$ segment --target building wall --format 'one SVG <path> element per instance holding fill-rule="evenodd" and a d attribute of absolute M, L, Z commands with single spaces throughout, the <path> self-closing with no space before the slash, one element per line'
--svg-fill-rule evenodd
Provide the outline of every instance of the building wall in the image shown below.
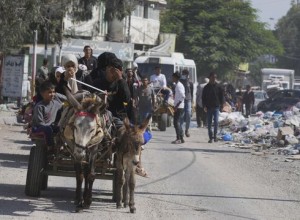
<path fill-rule="evenodd" d="M 132 16 L 131 19 L 131 29 L 130 27 L 131 42 L 136 44 L 155 45 L 157 44 L 158 36 L 159 35 L 160 23 L 158 20 L 148 19 Z"/>
<path fill-rule="evenodd" d="M 90 39 L 99 40 L 104 40 L 107 33 L 107 22 L 104 21 L 104 16 L 105 8 L 102 2 L 100 5 L 96 7 L 93 8 L 93 14 L 92 19 L 88 20 L 88 21 L 72 23 L 72 18 L 71 16 L 67 14 L 63 20 L 63 24 L 64 28 L 63 35 L 67 36 L 76 37 L 82 37 Z"/>
<path fill-rule="evenodd" d="M 161 8 L 159 7 L 159 3 L 154 4 L 155 0 L 150 2 L 145 1 L 136 7 L 135 11 L 132 12 L 131 18 L 131 22 L 129 25 L 129 16 L 124 19 L 124 42 L 130 42 L 135 44 L 152 45 L 157 45 L 158 41 L 159 32 L 160 26 L 159 16 Z M 63 20 L 64 28 L 63 35 L 73 38 L 84 38 L 88 39 L 101 41 L 105 41 L 108 30 L 108 24 L 104 20 L 105 7 L 103 3 L 100 3 L 100 5 L 93 8 L 93 18 L 89 21 L 73 23 L 71 17 L 67 14 Z M 130 38 L 128 38 L 128 34 L 130 34 Z"/>

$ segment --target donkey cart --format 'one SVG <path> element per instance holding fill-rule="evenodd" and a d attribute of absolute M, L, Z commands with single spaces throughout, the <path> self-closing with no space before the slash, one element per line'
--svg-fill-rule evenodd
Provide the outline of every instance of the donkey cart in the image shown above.
<path fill-rule="evenodd" d="M 63 152 L 58 150 L 57 148 L 54 154 L 47 152 L 46 144 L 44 138 L 42 134 L 38 134 L 31 137 L 35 144 L 31 149 L 29 158 L 27 174 L 26 182 L 25 193 L 28 196 L 36 197 L 40 196 L 41 190 L 46 190 L 48 187 L 48 176 L 56 176 L 75 177 L 76 175 L 74 169 L 74 163 L 73 159 L 69 153 L 65 151 Z M 115 187 L 115 169 L 114 165 L 112 161 L 112 151 L 109 145 L 99 151 L 95 163 L 95 178 L 98 179 L 112 180 L 113 201 L 115 199 Z"/>
<path fill-rule="evenodd" d="M 112 130 L 114 126 L 109 119 L 110 118 L 106 111 L 106 102 L 97 95 L 86 92 L 77 94 L 77 100 L 66 88 L 66 94 L 68 99 L 68 103 L 64 108 L 59 121 L 60 131 L 54 138 L 54 147 L 48 148 L 45 140 L 46 136 L 43 132 L 31 134 L 31 138 L 36 144 L 30 152 L 25 190 L 25 194 L 29 196 L 40 196 L 41 190 L 47 189 L 49 175 L 58 176 L 76 177 L 76 198 L 75 203 L 79 211 L 84 208 L 89 208 L 92 201 L 92 190 L 94 179 L 105 179 L 113 181 L 113 199 L 115 200 L 116 185 L 114 176 L 115 170 L 113 160 L 113 134 Z M 84 181 L 84 190 L 82 193 L 82 184 Z"/>
<path fill-rule="evenodd" d="M 152 115 L 153 123 L 156 124 L 157 124 L 157 126 L 160 131 L 166 131 L 166 128 L 171 126 L 172 124 L 172 120 L 174 113 L 174 106 L 173 108 L 174 102 L 173 104 L 174 100 L 171 98 L 169 98 L 168 103 L 164 103 L 164 99 L 163 94 L 160 93 L 161 90 L 158 90 L 156 97 L 156 106 L 153 112 L 153 117 Z"/>
<path fill-rule="evenodd" d="M 106 101 L 95 94 L 86 93 L 73 96 L 66 88 L 65 92 L 69 103 L 64 108 L 59 121 L 60 131 L 54 138 L 55 147 L 46 147 L 45 137 L 43 133 L 35 133 L 30 137 L 37 145 L 31 148 L 29 160 L 25 190 L 25 194 L 29 196 L 39 196 L 42 190 L 47 189 L 49 175 L 60 176 L 76 177 L 76 212 L 80 212 L 84 209 L 89 208 L 92 202 L 92 190 L 94 179 L 103 179 L 112 180 L 113 201 L 115 201 L 118 209 L 122 206 L 124 202 L 124 207 L 129 206 L 131 213 L 135 213 L 134 191 L 135 183 L 135 173 L 136 167 L 139 162 L 141 147 L 144 143 L 144 134 L 150 120 L 150 116 L 147 117 L 141 125 L 131 125 L 128 118 L 123 119 L 123 125 L 117 129 L 117 127 L 111 115 L 106 109 Z M 84 182 L 84 190 L 81 189 Z M 52 142 L 48 140 L 50 146 Z"/>

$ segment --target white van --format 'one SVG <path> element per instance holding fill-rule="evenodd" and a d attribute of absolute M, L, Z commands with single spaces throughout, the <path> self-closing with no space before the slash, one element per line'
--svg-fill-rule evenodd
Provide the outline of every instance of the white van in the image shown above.
<path fill-rule="evenodd" d="M 161 71 L 166 77 L 167 82 L 168 86 L 172 86 L 172 75 L 175 71 L 179 71 L 181 74 L 183 69 L 187 69 L 189 71 L 190 79 L 190 80 L 193 84 L 194 91 L 193 98 L 194 103 L 195 103 L 196 95 L 196 89 L 198 84 L 197 80 L 197 76 L 196 67 L 194 60 L 188 59 L 184 59 L 184 57 L 182 53 L 173 53 L 170 55 L 150 55 L 140 56 L 135 59 L 135 61 L 138 65 L 138 68 L 141 75 L 149 77 L 155 73 L 154 70 L 156 66 L 160 66 L 161 70 Z"/>

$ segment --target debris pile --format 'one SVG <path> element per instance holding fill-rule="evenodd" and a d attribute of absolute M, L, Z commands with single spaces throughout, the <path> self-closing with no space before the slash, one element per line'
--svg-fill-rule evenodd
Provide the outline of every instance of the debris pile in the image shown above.
<path fill-rule="evenodd" d="M 244 117 L 241 112 L 233 112 L 229 113 L 225 112 L 220 113 L 219 120 L 220 131 L 219 132 L 218 137 L 227 143 L 229 146 L 241 148 L 251 148 L 260 151 L 271 148 L 276 149 L 278 154 L 289 155 L 293 155 L 300 154 L 300 109 L 296 107 L 292 107 L 289 111 L 279 112 L 258 112 L 254 115 L 252 115 L 248 118 Z"/>

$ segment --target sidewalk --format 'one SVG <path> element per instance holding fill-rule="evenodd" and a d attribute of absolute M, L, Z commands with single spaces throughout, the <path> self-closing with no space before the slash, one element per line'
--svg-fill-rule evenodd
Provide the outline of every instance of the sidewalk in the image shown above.
<path fill-rule="evenodd" d="M 16 114 L 18 111 L 17 109 L 16 111 L 16 106 L 13 104 L 1 104 L 0 107 L 0 125 L 4 125 L 3 124 L 7 125 L 11 125 L 18 124 L 17 121 Z"/>

